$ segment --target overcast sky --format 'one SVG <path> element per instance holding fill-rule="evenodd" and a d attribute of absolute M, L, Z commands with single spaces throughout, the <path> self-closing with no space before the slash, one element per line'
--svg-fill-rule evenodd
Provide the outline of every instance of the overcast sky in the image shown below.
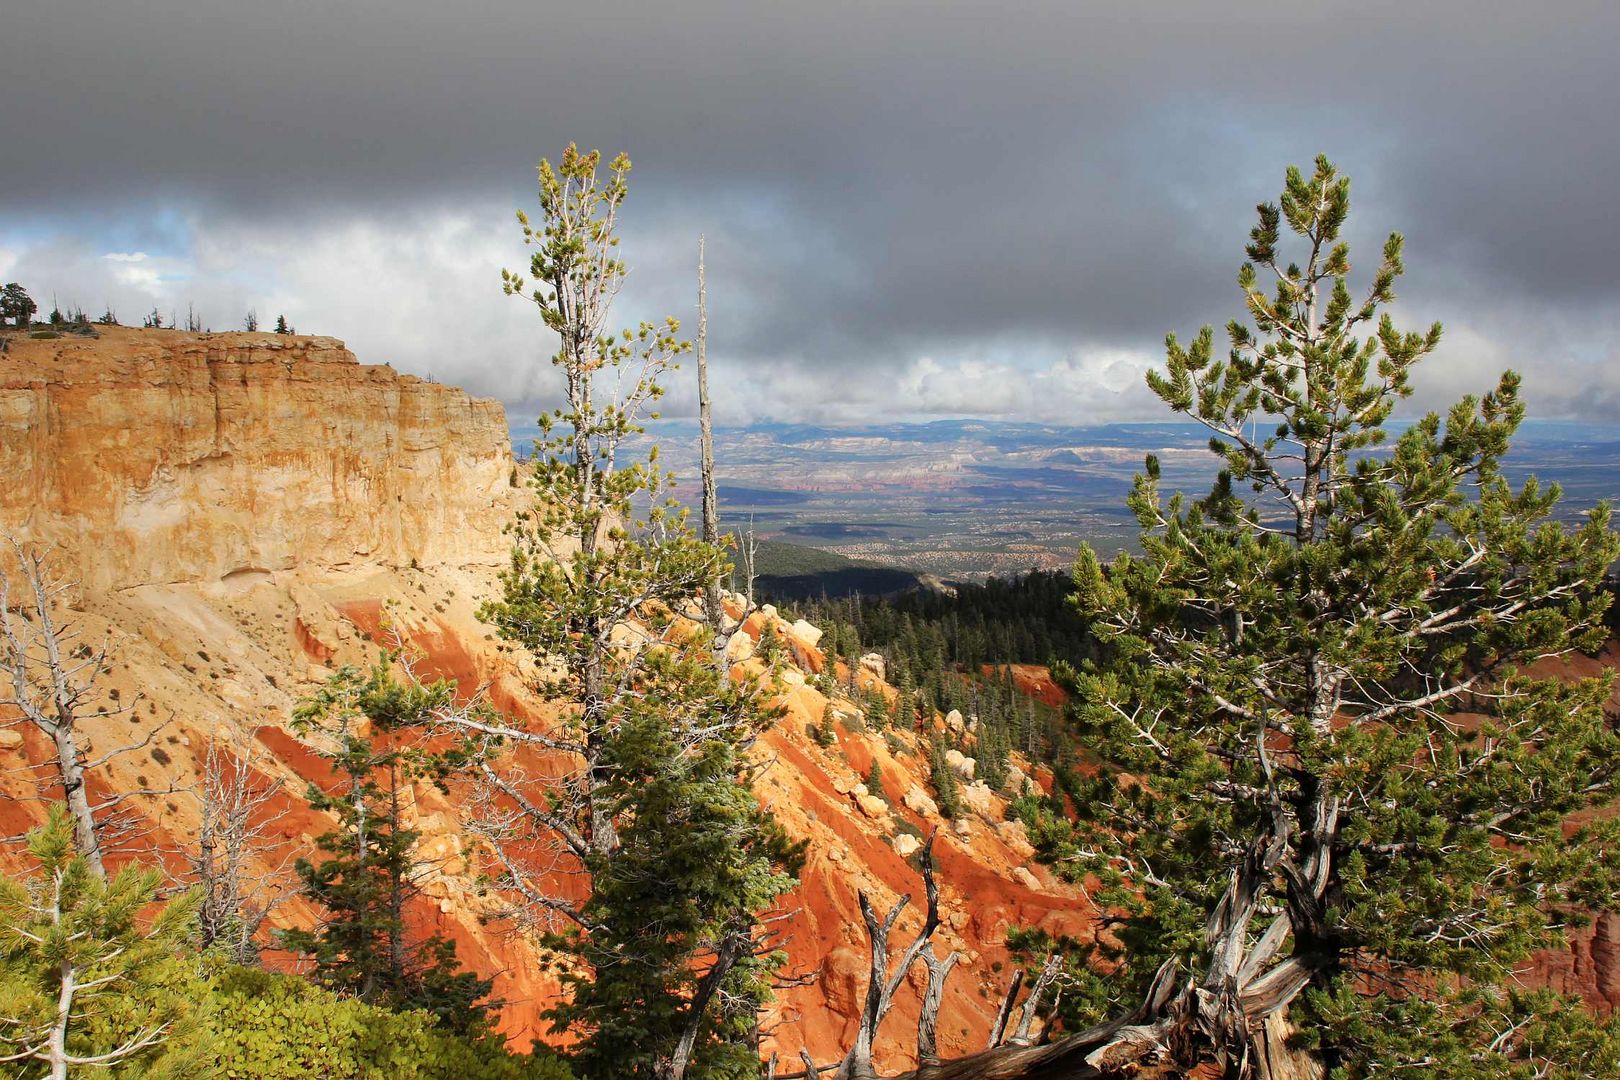
<path fill-rule="evenodd" d="M 525 421 L 548 397 L 547 342 L 533 310 L 501 294 L 498 269 L 525 262 L 513 208 L 534 205 L 534 162 L 574 141 L 635 159 L 622 235 L 633 279 L 616 312 L 626 323 L 673 313 L 692 326 L 696 237 L 708 234 L 711 335 L 723 419 L 846 420 L 972 415 L 1084 423 L 1163 416 L 1140 385 L 1168 330 L 1186 334 L 1241 310 L 1235 276 L 1256 202 L 1277 196 L 1284 167 L 1326 151 L 1354 180 L 1351 238 L 1368 270 L 1387 231 L 1408 236 L 1400 315 L 1412 324 L 1442 319 L 1447 341 L 1418 381 L 1426 406 L 1490 384 L 1506 365 L 1524 372 L 1533 415 L 1601 420 L 1620 417 L 1620 7 L 1610 0 L 1094 3 L 584 3 L 388 0 L 12 0 L 0 38 L 0 275 L 97 315 L 108 304 L 129 324 L 151 309 L 197 311 L 215 329 L 239 326 L 246 309 L 346 340 L 361 357 L 500 397 Z M 679 386 L 670 411 L 691 407 Z"/>

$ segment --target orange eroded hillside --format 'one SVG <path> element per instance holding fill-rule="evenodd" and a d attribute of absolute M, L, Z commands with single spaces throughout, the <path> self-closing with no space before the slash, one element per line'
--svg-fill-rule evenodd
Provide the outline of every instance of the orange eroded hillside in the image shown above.
<path fill-rule="evenodd" d="M 145 827 L 137 847 L 179 869 L 198 820 L 193 790 L 211 738 L 253 753 L 253 767 L 279 789 L 266 811 L 270 842 L 256 857 L 264 876 L 310 847 L 329 823 L 303 800 L 308 782 L 325 780 L 323 761 L 289 725 L 291 707 L 340 665 L 371 660 L 382 638 L 398 632 L 421 656 L 420 671 L 449 678 L 530 722 L 546 723 L 553 707 L 532 698 L 522 665 L 475 616 L 478 602 L 494 593 L 507 548 L 502 531 L 519 499 L 501 406 L 380 367 L 361 365 L 333 339 L 107 328 L 100 338 L 16 342 L 0 362 L 0 469 L 15 482 L 0 488 L 0 530 L 54 547 L 56 565 L 81 583 L 74 608 L 88 641 L 109 640 L 115 660 L 97 704 L 110 714 L 87 722 L 94 754 L 134 741 L 146 744 L 98 772 L 93 788 L 134 794 L 128 804 Z M 980 1049 L 1010 973 L 1004 942 L 1008 926 L 1028 924 L 1084 936 L 1092 923 L 1087 900 L 1034 864 L 1029 846 L 997 795 L 964 781 L 972 814 L 955 824 L 941 819 L 928 796 L 926 755 L 908 732 L 893 755 L 883 736 L 841 724 L 835 747 L 821 748 L 805 734 L 829 703 L 803 679 L 822 665 L 813 629 L 754 614 L 748 638 L 782 630 L 799 665 L 785 672 L 786 717 L 758 745 L 768 762 L 757 792 L 810 848 L 802 882 L 786 905 L 789 972 L 816 978 L 783 994 L 769 1019 L 767 1047 L 792 1060 L 803 1045 L 824 1062 L 846 1047 L 866 980 L 867 955 L 856 890 L 885 908 L 904 892 L 921 900 L 921 880 L 910 862 L 919 834 L 937 830 L 945 947 L 963 953 L 941 1009 L 940 1049 L 950 1057 Z M 557 988 L 528 943 L 485 918 L 495 903 L 479 891 L 477 859 L 459 827 L 457 799 L 420 784 L 411 810 L 432 870 L 414 917 L 453 935 L 468 966 L 495 977 L 504 1030 L 521 1044 L 545 1031 L 539 1015 Z M 45 815 L 33 775 L 17 769 L 48 754 L 33 732 L 0 727 L 0 832 L 13 837 Z M 878 1064 L 895 1070 L 913 1063 L 916 984 L 900 996 L 878 1040 Z M 306 925 L 314 913 L 290 894 L 271 920 L 278 926 Z M 882 766 L 884 799 L 861 786 L 874 759 Z M 902 941 L 922 920 L 916 904 L 899 923 Z M 734 651 L 739 663 L 753 664 L 748 641 Z"/>

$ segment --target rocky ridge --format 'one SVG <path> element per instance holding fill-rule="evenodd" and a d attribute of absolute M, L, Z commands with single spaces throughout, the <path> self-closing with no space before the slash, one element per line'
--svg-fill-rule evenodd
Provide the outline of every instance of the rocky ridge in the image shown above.
<path fill-rule="evenodd" d="M 359 362 L 337 339 L 256 333 L 203 334 L 108 327 L 99 336 L 15 341 L 0 362 L 0 501 L 0 523 L 21 538 L 56 545 L 86 587 L 100 592 L 170 582 L 219 582 L 311 565 L 333 567 L 499 561 L 506 555 L 501 531 L 513 507 L 512 461 L 503 408 L 460 390 Z"/>

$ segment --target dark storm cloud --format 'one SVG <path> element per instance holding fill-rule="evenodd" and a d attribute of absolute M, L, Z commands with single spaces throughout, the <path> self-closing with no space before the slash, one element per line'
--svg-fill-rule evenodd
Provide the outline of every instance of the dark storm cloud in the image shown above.
<path fill-rule="evenodd" d="M 303 2 L 24 0 L 1 36 L 0 225 L 72 233 L 188 207 L 198 228 L 317 235 L 366 219 L 407 233 L 433 214 L 487 212 L 531 200 L 532 160 L 570 141 L 630 151 L 637 161 L 626 241 L 637 270 L 633 299 L 689 305 L 691 236 L 711 235 L 711 287 L 728 318 L 715 343 L 760 373 L 807 362 L 852 376 L 901 371 L 923 355 L 976 364 L 1026 343 L 1032 356 L 1063 357 L 1090 349 L 1151 351 L 1165 330 L 1189 331 L 1236 310 L 1233 277 L 1254 203 L 1276 192 L 1283 166 L 1328 150 L 1355 179 L 1364 263 L 1388 228 L 1406 231 L 1413 274 L 1403 293 L 1416 309 L 1508 334 L 1531 333 L 1554 315 L 1571 353 L 1592 352 L 1620 300 L 1620 215 L 1612 211 L 1612 177 L 1620 173 L 1619 15 L 1610 3 L 1207 3 L 1148 4 L 1014 3 L 619 4 Z"/>

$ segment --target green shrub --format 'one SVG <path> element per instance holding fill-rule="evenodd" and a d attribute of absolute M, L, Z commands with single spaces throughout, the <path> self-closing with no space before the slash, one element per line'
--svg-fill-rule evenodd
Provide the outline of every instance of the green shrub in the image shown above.
<path fill-rule="evenodd" d="M 331 993 L 297 978 L 245 968 L 231 968 L 222 975 L 210 999 L 207 1019 L 195 1036 L 200 1044 L 200 1062 L 210 1075 L 237 1080 L 295 1080 L 308 1077 L 345 1080 L 572 1080 L 565 1063 L 547 1054 L 532 1056 L 509 1053 L 498 1037 L 473 1039 L 455 1036 L 435 1027 L 432 1018 L 423 1012 L 393 1012 Z"/>
<path fill-rule="evenodd" d="M 824 707 L 820 725 L 812 724 L 807 726 L 807 732 L 815 743 L 824 748 L 830 748 L 836 744 L 836 732 L 838 721 L 831 706 Z"/>

